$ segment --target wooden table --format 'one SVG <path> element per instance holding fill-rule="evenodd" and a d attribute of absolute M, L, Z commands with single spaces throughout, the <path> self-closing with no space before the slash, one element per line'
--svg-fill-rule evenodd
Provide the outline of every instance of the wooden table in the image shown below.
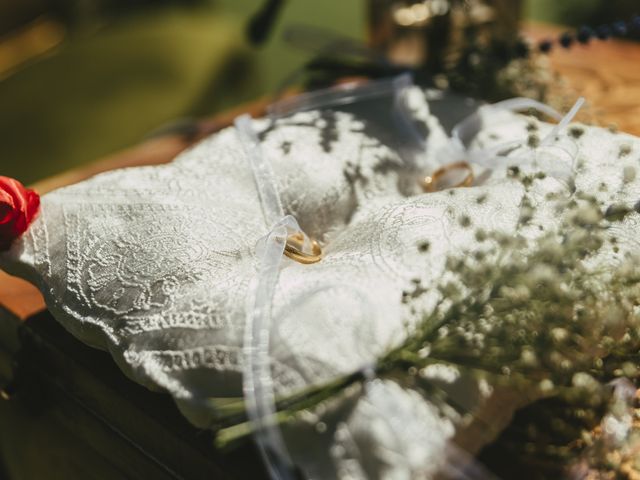
<path fill-rule="evenodd" d="M 613 126 L 621 131 L 640 136 L 640 44 L 618 40 L 599 41 L 595 40 L 587 45 L 576 44 L 569 49 L 558 47 L 549 55 L 549 61 L 552 71 L 558 72 L 558 82 L 566 82 L 567 91 L 586 97 L 589 114 L 587 119 L 598 125 L 606 127 Z M 546 38 L 556 38 L 564 30 L 559 27 L 540 24 L 530 24 L 525 29 L 525 35 L 534 40 L 540 40 Z"/>

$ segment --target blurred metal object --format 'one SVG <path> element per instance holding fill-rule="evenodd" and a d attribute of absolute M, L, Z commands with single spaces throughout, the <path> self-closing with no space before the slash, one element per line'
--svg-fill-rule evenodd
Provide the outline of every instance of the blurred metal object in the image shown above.
<path fill-rule="evenodd" d="M 455 62 L 465 47 L 471 42 L 483 47 L 494 42 L 514 42 L 517 38 L 523 0 L 369 0 L 369 40 L 371 47 L 385 54 L 391 61 L 395 63 L 436 73 L 443 71 L 447 65 Z"/>
<path fill-rule="evenodd" d="M 394 63 L 414 68 L 427 67 L 431 69 L 435 66 L 443 63 L 443 40 L 449 37 L 451 22 L 451 5 L 449 0 L 369 0 L 369 38 L 370 46 L 384 54 Z"/>

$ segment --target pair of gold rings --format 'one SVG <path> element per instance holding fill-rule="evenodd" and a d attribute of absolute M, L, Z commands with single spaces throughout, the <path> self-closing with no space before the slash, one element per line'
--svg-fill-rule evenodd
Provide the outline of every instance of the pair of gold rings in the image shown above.
<path fill-rule="evenodd" d="M 284 254 L 288 257 L 302 264 L 313 264 L 319 262 L 322 258 L 322 250 L 317 241 L 313 240 L 311 242 L 311 253 L 308 253 L 303 250 L 304 238 L 303 233 L 298 233 L 287 236 L 287 241 L 285 245 Z"/>
<path fill-rule="evenodd" d="M 431 174 L 423 179 L 422 185 L 425 191 L 430 193 L 445 189 L 446 188 L 459 188 L 472 186 L 474 180 L 474 176 L 472 167 L 467 161 L 459 161 L 441 167 Z M 467 172 L 464 178 L 459 182 L 445 186 L 441 186 L 443 178 L 450 174 L 452 172 L 458 171 Z"/>
<path fill-rule="evenodd" d="M 423 183 L 423 187 L 426 192 L 434 192 L 442 189 L 440 184 L 443 178 L 452 172 L 459 170 L 467 172 L 464 178 L 459 182 L 443 188 L 452 188 L 469 187 L 473 184 L 474 178 L 473 170 L 470 164 L 465 161 L 459 161 L 444 166 L 438 169 L 430 175 L 424 178 Z M 285 246 L 284 253 L 287 257 L 302 264 L 313 264 L 319 262 L 322 258 L 322 250 L 317 241 L 311 240 L 311 253 L 304 252 L 304 237 L 302 233 L 297 233 L 288 236 Z"/>

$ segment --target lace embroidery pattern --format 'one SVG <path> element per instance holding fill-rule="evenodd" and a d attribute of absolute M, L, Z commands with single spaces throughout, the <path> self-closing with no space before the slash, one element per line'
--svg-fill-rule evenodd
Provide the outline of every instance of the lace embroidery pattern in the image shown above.
<path fill-rule="evenodd" d="M 83 307 L 93 310 L 105 311 L 120 317 L 152 313 L 171 309 L 180 290 L 193 284 L 215 285 L 231 282 L 238 262 L 249 249 L 242 239 L 225 225 L 212 221 L 202 209 L 194 207 L 138 204 L 79 207 L 74 207 L 72 212 L 65 211 L 65 224 L 68 232 L 67 255 L 67 288 L 79 298 Z M 124 219 L 121 225 L 108 225 L 113 218 Z"/>
<path fill-rule="evenodd" d="M 34 256 L 34 265 L 43 276 L 46 279 L 50 281 L 52 274 L 52 267 L 49 255 L 49 238 L 47 227 L 46 212 L 42 210 L 29 232 L 29 237 Z"/>

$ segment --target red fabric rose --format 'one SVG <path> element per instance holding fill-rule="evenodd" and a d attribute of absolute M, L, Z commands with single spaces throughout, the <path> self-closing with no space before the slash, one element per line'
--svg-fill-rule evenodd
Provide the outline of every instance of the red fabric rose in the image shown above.
<path fill-rule="evenodd" d="M 7 250 L 13 241 L 24 233 L 32 222 L 39 211 L 40 201 L 38 194 L 34 191 L 26 188 L 17 180 L 6 177 L 0 176 L 0 251 Z"/>

